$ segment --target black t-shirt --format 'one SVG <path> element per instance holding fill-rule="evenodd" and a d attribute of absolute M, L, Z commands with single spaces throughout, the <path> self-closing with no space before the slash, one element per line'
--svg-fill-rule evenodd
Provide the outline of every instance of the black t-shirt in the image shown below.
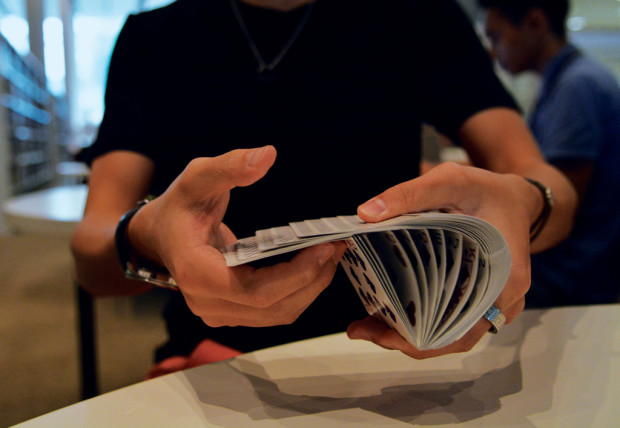
<path fill-rule="evenodd" d="M 113 150 L 132 150 L 150 157 L 156 165 L 151 192 L 160 195 L 193 157 L 219 155 L 232 149 L 273 144 L 279 153 L 275 164 L 265 177 L 250 187 L 233 189 L 225 223 L 240 237 L 250 236 L 257 230 L 305 219 L 356 213 L 356 206 L 391 186 L 417 176 L 420 157 L 420 126 L 426 121 L 456 141 L 461 123 L 481 109 L 499 106 L 516 107 L 495 76 L 489 59 L 461 9 L 451 0 L 318 0 L 301 33 L 274 71 L 273 82 L 258 78 L 257 64 L 228 0 L 179 0 L 164 8 L 129 17 L 119 36 L 109 67 L 105 114 L 96 140 L 87 153 L 90 159 Z M 345 275 L 339 272 L 335 280 L 293 325 L 268 328 L 209 328 L 189 312 L 179 292 L 165 311 L 171 342 L 158 353 L 157 358 L 190 352 L 201 338 L 209 337 L 245 352 L 294 340 L 341 331 L 352 321 L 364 317 L 364 309 Z M 241 13 L 266 63 L 272 60 L 304 14 L 306 6 L 289 14 L 242 5 Z"/>

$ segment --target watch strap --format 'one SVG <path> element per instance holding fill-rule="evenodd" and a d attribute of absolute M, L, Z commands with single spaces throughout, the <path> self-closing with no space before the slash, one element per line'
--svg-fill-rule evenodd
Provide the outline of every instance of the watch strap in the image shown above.
<path fill-rule="evenodd" d="M 539 235 L 546 224 L 551 214 L 552 209 L 554 205 L 554 198 L 551 189 L 538 181 L 530 178 L 524 178 L 530 183 L 534 185 L 541 193 L 543 197 L 543 209 L 538 217 L 530 227 L 530 241 L 534 241 Z"/>
<path fill-rule="evenodd" d="M 140 265 L 132 255 L 127 233 L 129 223 L 135 214 L 145 205 L 149 202 L 149 198 L 141 201 L 133 208 L 127 211 L 121 218 L 117 226 L 115 233 L 115 247 L 118 261 L 124 273 L 127 278 L 144 282 L 160 287 L 174 289 L 178 289 L 177 284 L 168 272 L 151 269 L 150 267 Z"/>

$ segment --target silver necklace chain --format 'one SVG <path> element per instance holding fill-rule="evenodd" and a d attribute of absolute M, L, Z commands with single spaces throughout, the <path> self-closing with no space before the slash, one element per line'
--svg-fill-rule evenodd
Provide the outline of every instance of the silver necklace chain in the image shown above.
<path fill-rule="evenodd" d="M 266 72 L 270 72 L 274 70 L 287 53 L 301 32 L 309 18 L 312 11 L 317 0 L 314 1 L 308 5 L 304 15 L 285 44 L 272 61 L 268 64 L 265 62 L 254 40 L 251 35 L 239 8 L 238 0 L 230 0 L 231 6 L 236 18 L 252 52 L 258 64 L 257 70 L 259 74 Z"/>

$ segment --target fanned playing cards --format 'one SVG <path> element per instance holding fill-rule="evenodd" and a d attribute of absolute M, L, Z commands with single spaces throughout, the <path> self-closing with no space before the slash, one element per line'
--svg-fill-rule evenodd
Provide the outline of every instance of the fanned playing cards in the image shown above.
<path fill-rule="evenodd" d="M 288 225 L 257 231 L 255 236 L 239 240 L 232 246 L 222 250 L 228 266 L 233 266 L 327 242 L 344 240 L 349 248 L 340 262 L 369 314 L 381 319 L 417 348 L 423 350 L 443 347 L 459 339 L 480 319 L 498 297 L 506 282 L 510 271 L 511 259 L 507 244 L 500 232 L 488 222 L 466 215 L 430 212 L 404 215 L 377 223 L 365 223 L 357 216 L 343 216 L 293 222 Z"/>

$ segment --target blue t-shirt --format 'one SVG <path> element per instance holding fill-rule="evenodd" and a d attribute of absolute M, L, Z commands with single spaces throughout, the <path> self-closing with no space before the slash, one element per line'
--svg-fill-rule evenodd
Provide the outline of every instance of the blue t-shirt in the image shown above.
<path fill-rule="evenodd" d="M 600 64 L 582 53 L 569 43 L 552 60 L 543 74 L 543 83 L 539 100 L 530 122 L 533 131 L 547 160 L 551 163 L 559 161 L 592 161 L 593 174 L 577 214 L 574 228 L 567 240 L 554 248 L 532 257 L 532 287 L 526 298 L 526 306 L 531 307 L 605 303 L 617 301 L 620 290 L 620 276 L 615 270 L 620 248 L 620 91 L 616 78 Z"/>

